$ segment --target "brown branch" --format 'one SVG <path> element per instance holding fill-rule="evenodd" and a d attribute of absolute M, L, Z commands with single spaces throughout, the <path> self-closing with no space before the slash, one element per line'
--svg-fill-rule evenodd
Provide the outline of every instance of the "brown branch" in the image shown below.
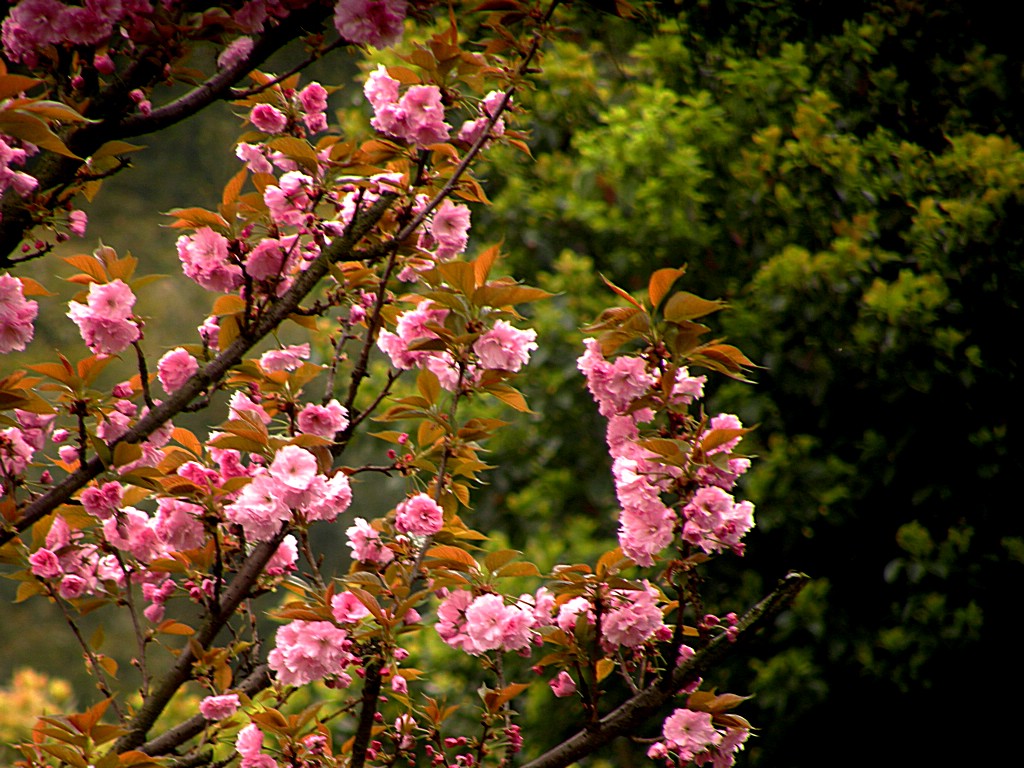
<path fill-rule="evenodd" d="M 217 607 L 192 638 L 199 647 L 205 649 L 233 615 L 238 606 L 248 597 L 253 586 L 289 530 L 284 526 L 273 539 L 259 544 L 250 554 L 229 585 Z M 192 678 L 192 667 L 196 659 L 191 641 L 180 652 L 173 666 L 154 687 L 149 697 L 145 699 L 137 714 L 128 725 L 128 732 L 117 740 L 114 750 L 119 754 L 142 745 L 148 732 L 178 689 Z"/>
<path fill-rule="evenodd" d="M 363 768 L 367 755 L 367 751 L 371 737 L 382 684 L 381 665 L 379 661 L 372 661 L 366 665 L 359 721 L 353 742 L 350 768 Z"/>
<path fill-rule="evenodd" d="M 71 158 L 49 153 L 40 158 L 30 171 L 38 179 L 40 190 L 64 189 L 74 181 L 86 158 L 110 140 L 141 136 L 167 127 L 188 118 L 218 100 L 232 98 L 231 89 L 250 71 L 264 63 L 270 56 L 307 30 L 320 26 L 330 13 L 330 9 L 322 5 L 315 5 L 295 13 L 257 38 L 249 55 L 232 66 L 218 72 L 203 83 L 179 98 L 144 115 L 140 113 L 124 114 L 135 107 L 127 95 L 134 88 L 147 88 L 163 79 L 163 69 L 141 65 L 149 59 L 142 56 L 133 71 L 94 99 L 90 116 L 101 118 L 98 122 L 82 124 L 66 129 L 63 135 L 64 142 L 79 158 Z M 37 223 L 37 214 L 16 196 L 6 195 L 0 210 L 0 269 L 8 268 L 25 259 L 11 258 L 27 231 Z"/>
<path fill-rule="evenodd" d="M 123 435 L 107 444 L 111 450 L 121 442 L 138 443 L 144 440 L 167 421 L 180 412 L 194 399 L 222 378 L 257 343 L 281 324 L 299 305 L 301 301 L 327 273 L 331 264 L 350 255 L 354 246 L 380 219 L 397 197 L 394 193 L 385 193 L 370 207 L 357 216 L 349 232 L 333 242 L 307 270 L 298 276 L 290 289 L 265 312 L 250 333 L 239 337 L 212 361 L 201 369 L 162 403 L 152 410 Z M 95 456 L 44 495 L 35 499 L 25 507 L 16 523 L 11 527 L 0 531 L 0 546 L 72 498 L 73 494 L 108 468 Z"/>
<path fill-rule="evenodd" d="M 152 756 L 166 755 L 200 733 L 209 725 L 210 721 L 200 715 L 196 715 L 191 718 L 177 725 L 165 732 L 139 746 L 138 750 Z M 264 664 L 259 666 L 249 675 L 230 691 L 243 693 L 250 697 L 271 685 L 271 678 L 268 667 Z"/>
<path fill-rule="evenodd" d="M 686 662 L 680 665 L 671 673 L 669 686 L 653 686 L 634 696 L 593 725 L 571 737 L 539 757 L 523 765 L 522 768 L 565 768 L 585 756 L 591 754 L 618 736 L 635 733 L 657 713 L 673 696 L 731 653 L 739 642 L 744 640 L 789 606 L 810 579 L 804 574 L 791 572 L 781 581 L 776 589 L 747 612 L 737 624 L 736 642 L 730 642 L 725 634 L 718 635 Z"/>

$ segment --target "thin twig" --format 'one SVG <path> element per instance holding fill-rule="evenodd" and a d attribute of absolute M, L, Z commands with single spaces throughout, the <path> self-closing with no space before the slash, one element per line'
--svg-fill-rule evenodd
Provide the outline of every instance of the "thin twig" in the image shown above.
<path fill-rule="evenodd" d="M 49 595 L 60 608 L 68 625 L 87 658 L 92 669 L 97 679 L 97 685 L 99 689 L 110 701 L 118 720 L 123 723 L 125 718 L 116 700 L 114 692 L 102 666 L 94 651 L 90 647 L 81 633 L 80 629 L 68 610 L 66 603 L 49 583 L 44 582 Z"/>
<path fill-rule="evenodd" d="M 290 77 L 302 71 L 335 49 L 347 44 L 344 39 L 340 37 L 324 48 L 319 49 L 307 58 L 284 73 L 276 76 L 265 83 L 245 89 L 234 88 L 230 90 L 230 97 L 237 99 L 243 99 L 260 93 L 281 83 Z"/>
<path fill-rule="evenodd" d="M 141 346 L 138 341 L 133 341 L 132 344 L 136 352 L 138 368 L 144 401 L 150 409 L 154 408 L 155 404 L 151 395 L 147 362 Z"/>
<path fill-rule="evenodd" d="M 125 586 L 124 593 L 138 648 L 138 666 L 141 678 L 140 691 L 143 698 L 148 695 L 150 681 L 146 656 L 146 637 L 138 617 L 131 580 L 131 574 L 118 550 L 115 555 L 120 568 L 125 578 Z"/>

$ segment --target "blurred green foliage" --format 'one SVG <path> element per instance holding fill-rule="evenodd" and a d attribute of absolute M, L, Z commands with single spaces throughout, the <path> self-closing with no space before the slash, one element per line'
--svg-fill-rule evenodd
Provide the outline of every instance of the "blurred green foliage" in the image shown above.
<path fill-rule="evenodd" d="M 536 532 L 570 528 L 578 516 L 602 534 L 613 529 L 601 422 L 573 367 L 580 342 L 565 312 L 587 310 L 601 275 L 635 290 L 653 268 L 688 264 L 687 287 L 731 302 L 718 326 L 762 367 L 755 387 L 731 383 L 713 390 L 710 408 L 731 411 L 758 428 L 743 444 L 758 456 L 742 490 L 759 508 L 746 559 L 709 565 L 721 610 L 748 605 L 790 567 L 809 572 L 817 581 L 749 658 L 710 682 L 757 694 L 743 712 L 764 729 L 743 758 L 753 765 L 809 766 L 840 759 L 879 716 L 900 724 L 871 734 L 872 748 L 889 759 L 923 759 L 921 735 L 939 743 L 966 686 L 1014 692 L 1023 680 L 1012 623 L 1011 585 L 1022 583 L 1021 530 L 1013 484 L 1024 466 L 1018 407 L 1024 268 L 1024 164 L 1020 58 L 998 15 L 983 4 L 736 2 L 660 3 L 630 24 L 597 14 L 548 55 L 545 82 L 528 96 L 536 161 L 505 155 L 491 159 L 493 208 L 473 224 L 476 237 L 505 236 L 517 274 L 562 295 L 535 316 L 544 355 L 526 392 L 543 425 L 510 432 L 493 462 L 506 468 L 491 486 L 515 545 L 532 547 Z M 1021 711 L 1022 705 L 1000 699 L 1001 709 Z"/>

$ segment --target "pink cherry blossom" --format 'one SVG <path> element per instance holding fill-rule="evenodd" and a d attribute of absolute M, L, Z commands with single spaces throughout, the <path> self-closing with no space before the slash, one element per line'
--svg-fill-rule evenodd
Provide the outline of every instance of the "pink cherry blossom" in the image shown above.
<path fill-rule="evenodd" d="M 292 511 L 282 499 L 285 489 L 279 482 L 268 474 L 261 474 L 254 477 L 252 481 L 242 489 L 235 501 L 224 508 L 225 518 L 230 522 L 240 525 L 249 541 L 268 541 L 281 529 L 281 524 L 292 519 Z"/>
<path fill-rule="evenodd" d="M 532 612 L 516 606 L 506 606 L 501 595 L 485 594 L 475 598 L 465 612 L 465 632 L 469 639 L 466 645 L 466 651 L 475 655 L 491 650 L 513 651 L 529 647 L 533 622 Z"/>
<path fill-rule="evenodd" d="M 292 572 L 296 570 L 296 564 L 298 557 L 298 551 L 297 540 L 294 535 L 288 534 L 284 538 L 268 562 L 265 570 L 268 575 L 274 576 Z"/>
<path fill-rule="evenodd" d="M 363 618 L 370 615 L 369 611 L 361 601 L 351 592 L 346 591 L 334 595 L 331 601 L 332 615 L 337 622 L 341 624 L 357 623 Z"/>
<path fill-rule="evenodd" d="M 38 312 L 38 306 L 36 301 L 24 299 L 22 280 L 5 273 L 0 276 L 0 354 L 24 350 L 33 337 L 34 331 L 33 324 Z"/>
<path fill-rule="evenodd" d="M 579 596 L 571 599 L 562 604 L 555 619 L 555 624 L 566 633 L 574 633 L 579 615 L 584 615 L 589 624 L 596 623 L 592 605 L 586 597 Z"/>
<path fill-rule="evenodd" d="M 277 768 L 277 763 L 271 756 L 262 753 L 263 733 L 256 724 L 250 724 L 241 730 L 236 738 L 235 747 L 241 756 L 240 768 Z"/>
<path fill-rule="evenodd" d="M 115 516 L 106 519 L 103 524 L 103 534 L 108 543 L 120 550 L 128 552 L 139 561 L 148 562 L 165 553 L 166 547 L 160 540 L 155 528 L 156 521 L 144 512 L 133 507 L 126 507 Z"/>
<path fill-rule="evenodd" d="M 559 672 L 557 676 L 548 682 L 555 696 L 561 698 L 573 695 L 577 689 L 576 683 L 568 673 L 564 670 Z"/>
<path fill-rule="evenodd" d="M 71 233 L 78 237 L 84 237 L 88 222 L 88 215 L 83 211 L 75 209 L 68 213 L 68 228 Z"/>
<path fill-rule="evenodd" d="M 217 59 L 217 63 L 218 69 L 224 70 L 233 68 L 245 60 L 250 54 L 254 45 L 253 39 L 247 36 L 241 36 L 230 43 L 219 55 Z"/>
<path fill-rule="evenodd" d="M 338 471 L 326 481 L 322 476 L 318 476 L 310 487 L 311 493 L 311 499 L 302 505 L 302 511 L 307 521 L 321 520 L 328 522 L 334 521 L 338 515 L 347 510 L 351 504 L 353 496 L 351 486 L 347 476 L 343 471 Z"/>
<path fill-rule="evenodd" d="M 273 478 L 294 491 L 302 491 L 309 487 L 317 473 L 317 462 L 315 457 L 308 451 L 298 446 L 288 445 L 278 451 L 269 469 L 270 474 Z"/>
<path fill-rule="evenodd" d="M 614 594 L 615 607 L 606 614 L 602 621 L 602 639 L 609 649 L 619 647 L 636 648 L 652 637 L 663 625 L 663 614 L 657 602 L 659 593 L 645 580 L 643 590 L 620 591 Z"/>
<path fill-rule="evenodd" d="M 663 736 L 666 742 L 679 756 L 684 761 L 691 760 L 694 756 L 710 747 L 721 743 L 723 736 L 712 725 L 711 714 L 706 712 L 698 712 L 683 708 L 677 708 L 663 723 Z"/>
<path fill-rule="evenodd" d="M 300 431 L 333 440 L 336 434 L 342 431 L 348 426 L 349 422 L 347 410 L 336 399 L 332 399 L 325 407 L 314 403 L 308 403 L 298 415 L 297 422 Z"/>
<path fill-rule="evenodd" d="M 181 347 L 177 347 L 163 355 L 158 363 L 158 377 L 162 387 L 169 395 L 177 390 L 194 374 L 199 370 L 198 362 L 188 351 Z"/>
<path fill-rule="evenodd" d="M 302 118 L 308 130 L 314 134 L 327 129 L 327 121 L 324 113 L 328 105 L 328 92 L 322 85 L 313 81 L 298 93 L 298 98 L 304 113 Z"/>
<path fill-rule="evenodd" d="M 208 696 L 201 700 L 199 707 L 200 712 L 205 719 L 213 721 L 223 720 L 236 712 L 240 706 L 240 702 L 238 694 L 226 694 L 215 696 Z"/>
<path fill-rule="evenodd" d="M 132 319 L 132 308 L 135 302 L 135 297 L 130 288 L 122 280 L 118 279 L 106 284 L 94 283 L 90 285 L 86 304 L 74 301 L 69 302 L 68 316 L 77 324 L 84 341 L 95 354 L 106 355 L 118 354 L 140 337 L 140 330 Z"/>
<path fill-rule="evenodd" d="M 351 43 L 372 45 L 377 48 L 384 48 L 395 44 L 402 38 L 403 22 L 407 12 L 407 0 L 336 0 L 334 16 L 334 24 L 339 34 Z"/>
<path fill-rule="evenodd" d="M 346 531 L 349 546 L 355 559 L 362 562 L 386 564 L 394 558 L 394 552 L 382 544 L 379 533 L 363 518 L 355 518 L 353 526 L 349 527 Z"/>
<path fill-rule="evenodd" d="M 732 414 L 726 414 L 722 413 L 712 418 L 709 425 L 710 429 L 709 432 L 715 430 L 737 430 L 744 428 L 738 417 Z M 741 439 L 741 436 L 737 436 L 720 445 L 716 446 L 708 451 L 709 454 L 724 453 L 729 453 L 737 446 Z"/>
<path fill-rule="evenodd" d="M 398 83 L 380 66 L 369 78 L 364 88 L 364 93 L 374 109 L 374 116 L 371 122 L 374 128 L 387 135 L 402 139 L 418 147 L 423 148 L 448 139 L 450 127 L 444 120 L 445 115 L 440 89 L 433 85 L 416 85 L 409 87 L 402 96 L 398 99 Z"/>
<path fill-rule="evenodd" d="M 273 172 L 273 167 L 266 157 L 264 146 L 240 142 L 236 147 L 235 151 L 236 157 L 246 163 L 249 170 L 253 173 L 261 173 L 268 174 Z"/>
<path fill-rule="evenodd" d="M 479 359 L 481 367 L 485 369 L 517 371 L 529 361 L 530 351 L 537 349 L 536 338 L 536 331 L 529 329 L 524 331 L 515 328 L 505 320 L 498 320 L 492 329 L 481 335 L 473 345 L 473 349 Z"/>
<path fill-rule="evenodd" d="M 301 367 L 302 361 L 308 359 L 310 352 L 309 342 L 304 344 L 287 346 L 280 349 L 267 351 L 261 357 L 259 363 L 261 368 L 266 372 L 293 371 Z"/>
<path fill-rule="evenodd" d="M 459 140 L 469 144 L 475 144 L 487 127 L 488 120 L 495 114 L 505 95 L 502 91 L 491 91 L 482 101 L 480 111 L 482 116 L 472 121 L 466 121 L 461 128 L 458 136 Z M 499 137 L 505 134 L 505 123 L 503 118 L 498 118 L 490 129 L 490 137 Z"/>
<path fill-rule="evenodd" d="M 450 126 L 444 122 L 444 108 L 442 104 L 440 89 L 432 85 L 416 85 L 409 88 L 398 103 L 402 115 L 401 128 L 398 135 L 418 147 L 423 148 L 448 139 Z"/>
<path fill-rule="evenodd" d="M 732 496 L 719 487 L 714 486 L 699 489 L 683 510 L 683 515 L 686 520 L 683 530 L 683 538 L 688 542 L 699 547 L 708 553 L 729 549 L 738 555 L 743 553 L 742 537 L 754 526 L 753 513 L 753 504 L 747 500 L 736 504 Z"/>
<path fill-rule="evenodd" d="M 690 377 L 687 367 L 680 367 L 676 372 L 671 397 L 673 403 L 682 404 L 688 404 L 697 399 L 703 397 L 707 376 Z"/>
<path fill-rule="evenodd" d="M 424 493 L 418 493 L 400 503 L 396 508 L 395 521 L 395 528 L 401 533 L 426 536 L 432 535 L 440 531 L 443 526 L 443 510 L 431 497 Z"/>
<path fill-rule="evenodd" d="M 254 106 L 251 111 L 249 117 L 250 121 L 256 129 L 262 132 L 270 134 L 275 134 L 283 132 L 287 125 L 287 118 L 285 114 L 275 107 L 265 103 Z"/>
<path fill-rule="evenodd" d="M 386 105 L 396 103 L 399 99 L 399 93 L 400 85 L 399 81 L 391 77 L 384 65 L 380 64 L 377 69 L 370 73 L 364 86 L 364 95 L 373 107 L 378 110 Z"/>
<path fill-rule="evenodd" d="M 646 364 L 642 359 L 634 357 L 620 357 L 610 364 L 601 352 L 599 343 L 594 339 L 586 339 L 586 353 L 578 359 L 577 366 L 587 379 L 588 387 L 599 406 L 600 413 L 607 417 L 625 412 L 634 400 L 647 392 L 656 382 L 656 378 L 646 371 Z"/>
<path fill-rule="evenodd" d="M 346 686 L 350 680 L 344 670 L 358 660 L 349 652 L 350 643 L 347 632 L 326 621 L 295 621 L 279 628 L 276 637 L 276 646 L 268 656 L 268 663 L 282 683 L 289 685 L 301 685 L 330 676 L 338 676 Z"/>
<path fill-rule="evenodd" d="M 436 244 L 435 256 L 440 261 L 446 261 L 465 251 L 468 241 L 468 234 L 471 224 L 471 212 L 467 205 L 453 203 L 449 200 L 445 200 L 438 208 L 434 214 L 430 225 L 430 234 Z"/>
<path fill-rule="evenodd" d="M 60 30 L 62 26 L 61 17 L 67 10 L 58 0 L 23 0 L 11 9 L 2 26 L 2 37 L 5 53 L 11 61 L 29 63 L 33 62 L 35 52 L 50 44 L 59 42 Z"/>
<path fill-rule="evenodd" d="M 44 547 L 33 552 L 29 558 L 29 562 L 31 571 L 35 576 L 45 579 L 54 578 L 62 573 L 62 568 L 59 560 L 56 554 L 52 551 Z"/>
<path fill-rule="evenodd" d="M 83 596 L 89 590 L 89 582 L 84 578 L 75 574 L 71 574 L 64 577 L 59 586 L 58 592 L 63 599 L 73 600 Z"/>
<path fill-rule="evenodd" d="M 379 348 L 388 355 L 395 367 L 404 370 L 418 366 L 429 367 L 430 361 L 448 353 L 435 350 L 412 350 L 408 348 L 413 341 L 439 338 L 438 334 L 428 326 L 433 325 L 443 326 L 450 310 L 443 308 L 435 307 L 430 300 L 420 302 L 416 309 L 405 312 L 399 316 L 396 326 L 396 334 L 382 329 L 377 342 Z M 449 354 L 445 364 L 451 359 Z"/>
<path fill-rule="evenodd" d="M 270 416 L 262 406 L 240 391 L 235 391 L 230 399 L 229 406 L 232 418 L 241 418 L 241 414 L 243 413 L 252 415 L 264 424 L 269 424 L 271 420 Z"/>
<path fill-rule="evenodd" d="M 313 182 L 311 177 L 298 171 L 289 171 L 281 176 L 277 185 L 269 185 L 264 192 L 264 201 L 270 211 L 271 216 L 275 223 L 281 226 L 296 226 L 302 222 L 311 203 L 309 195 Z"/>
<path fill-rule="evenodd" d="M 180 551 L 201 548 L 205 541 L 205 533 L 201 520 L 205 510 L 198 505 L 176 499 L 164 498 L 157 500 L 158 508 L 155 525 L 155 529 L 158 539 L 171 550 Z"/>
<path fill-rule="evenodd" d="M 454 648 L 470 652 L 473 646 L 466 631 L 466 611 L 473 601 L 473 594 L 466 590 L 456 590 L 449 593 L 438 607 L 435 629 L 443 641 Z"/>
<path fill-rule="evenodd" d="M 229 240 L 209 227 L 202 227 L 192 235 L 182 235 L 176 242 L 177 252 L 185 274 L 201 286 L 212 291 L 231 293 L 243 283 L 241 267 L 229 260 Z"/>

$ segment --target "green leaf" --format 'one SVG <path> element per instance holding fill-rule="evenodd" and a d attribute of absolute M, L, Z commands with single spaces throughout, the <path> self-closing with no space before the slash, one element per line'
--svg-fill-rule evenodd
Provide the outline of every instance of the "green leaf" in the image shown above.
<path fill-rule="evenodd" d="M 319 164 L 319 159 L 315 151 L 308 142 L 294 137 L 279 137 L 268 142 L 268 147 L 281 153 L 308 169 L 316 170 Z"/>
<path fill-rule="evenodd" d="M 484 568 L 491 572 L 494 572 L 514 559 L 522 553 L 515 550 L 507 549 L 488 553 L 483 560 L 483 564 Z"/>
<path fill-rule="evenodd" d="M 13 110 L 0 110 L 0 132 L 31 143 L 55 153 L 71 158 L 80 159 L 77 155 L 70 151 L 60 138 L 50 130 L 42 120 L 34 116 L 17 112 Z"/>
<path fill-rule="evenodd" d="M 430 406 L 435 405 L 441 392 L 441 388 L 438 377 L 433 372 L 426 369 L 422 369 L 417 376 L 417 389 Z"/>
<path fill-rule="evenodd" d="M 495 573 L 496 578 L 527 577 L 540 577 L 541 574 L 537 566 L 531 562 L 512 562 L 498 569 Z"/>
<path fill-rule="evenodd" d="M 491 283 L 476 289 L 472 294 L 472 303 L 479 307 L 503 307 L 550 298 L 553 294 L 538 288 L 520 285 L 504 285 Z"/>
<path fill-rule="evenodd" d="M 641 311 L 645 311 L 641 303 L 634 298 L 626 291 L 616 285 L 603 275 L 600 276 L 604 282 L 611 290 Z"/>
<path fill-rule="evenodd" d="M 649 279 L 648 294 L 649 301 L 653 309 L 657 308 L 674 283 L 686 272 L 685 268 L 663 268 L 654 272 Z"/>
<path fill-rule="evenodd" d="M 22 75 L 12 74 L 4 74 L 0 79 L 0 100 L 14 97 L 39 85 L 43 81 Z"/>
<path fill-rule="evenodd" d="M 671 322 L 677 322 L 693 320 L 721 310 L 726 306 L 722 300 L 707 300 L 687 292 L 678 292 L 668 299 L 663 311 L 664 318 Z"/>
<path fill-rule="evenodd" d="M 146 148 L 145 146 L 132 144 L 121 140 L 113 140 L 105 143 L 90 156 L 93 161 L 107 157 L 113 157 L 139 151 Z"/>
<path fill-rule="evenodd" d="M 520 412 L 527 413 L 532 413 L 528 406 L 524 396 L 517 389 L 505 384 L 494 384 L 487 387 L 487 391 L 503 402 Z"/>

